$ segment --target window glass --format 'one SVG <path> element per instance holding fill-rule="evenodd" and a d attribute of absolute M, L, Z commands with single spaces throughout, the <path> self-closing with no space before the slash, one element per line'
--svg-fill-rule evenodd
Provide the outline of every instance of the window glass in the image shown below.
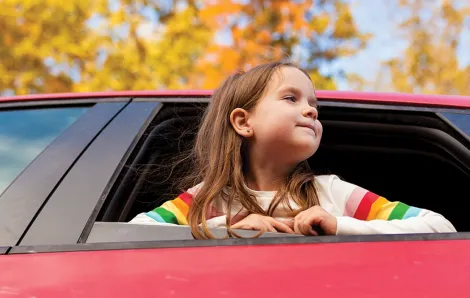
<path fill-rule="evenodd" d="M 31 161 L 37 157 L 42 151 L 81 115 L 89 108 L 87 107 L 69 107 L 65 108 L 52 108 L 30 109 L 0 111 L 0 194 L 4 191 L 9 184 L 19 175 L 21 171 L 27 167 Z"/>
<path fill-rule="evenodd" d="M 440 114 L 442 115 L 463 132 L 467 135 L 470 136 L 470 114 L 450 113 L 445 112 Z"/>

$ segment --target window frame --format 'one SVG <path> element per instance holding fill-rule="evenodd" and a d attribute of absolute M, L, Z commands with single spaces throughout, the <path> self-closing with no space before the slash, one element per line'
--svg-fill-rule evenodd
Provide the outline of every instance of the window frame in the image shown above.
<path fill-rule="evenodd" d="M 144 132 L 150 121 L 160 109 L 161 105 L 159 102 L 131 102 L 105 127 L 96 139 L 92 142 L 69 170 L 49 198 L 47 203 L 36 217 L 34 222 L 21 239 L 19 245 L 57 245 L 77 243 L 83 232 L 90 229 L 107 194 L 125 163 L 125 161 Z M 62 225 L 56 223 L 68 223 Z M 88 229 L 88 223 L 92 224 Z"/>
<path fill-rule="evenodd" d="M 142 123 L 141 129 L 134 137 L 128 148 L 119 161 L 108 165 L 113 172 L 106 185 L 102 184 L 103 192 L 92 199 L 97 203 L 86 222 L 83 218 L 74 224 L 77 228 L 71 233 L 65 230 L 54 234 L 53 241 L 49 241 L 51 237 L 41 238 L 50 230 L 46 229 L 37 230 L 32 242 L 21 242 L 20 246 L 13 248 L 11 253 L 24 253 L 30 250 L 37 252 L 56 251 L 69 251 L 115 249 L 150 248 L 167 247 L 208 246 L 221 245 L 245 245 L 268 244 L 331 243 L 377 241 L 411 241 L 434 240 L 461 240 L 470 239 L 470 232 L 464 232 L 445 234 L 414 234 L 392 235 L 344 236 L 302 237 L 281 237 L 272 237 L 253 239 L 206 240 L 202 241 L 194 240 L 149 240 L 149 227 L 141 226 L 143 238 L 138 241 L 120 241 L 113 243 L 86 243 L 87 239 L 91 232 L 97 215 L 102 205 L 115 181 L 117 176 L 123 168 L 125 160 L 131 153 L 143 134 L 147 126 L 160 109 L 156 105 L 154 110 Z M 470 115 L 470 109 L 424 107 L 400 105 L 367 104 L 329 101 L 321 101 L 320 105 L 326 106 L 347 107 L 366 109 L 381 109 L 411 111 L 430 111 L 437 114 L 441 111 L 466 113 Z M 142 98 L 134 99 L 133 103 L 140 103 L 191 102 L 208 102 L 208 98 L 198 98 Z M 123 128 L 124 121 L 119 120 L 110 130 L 118 131 Z M 51 219 L 47 219 L 50 223 L 68 219 L 62 214 Z M 114 232 L 119 235 L 119 224 L 114 227 L 110 226 L 108 230 L 103 232 Z M 75 185 L 67 190 L 79 189 L 84 185 Z M 103 150 L 96 150 L 97 154 Z M 57 206 L 51 208 L 59 210 Z M 128 117 L 120 115 L 123 119 Z M 50 211 L 49 215 L 54 214 Z"/>
<path fill-rule="evenodd" d="M 470 121 L 470 112 L 462 112 L 462 110 L 459 110 L 451 112 L 447 111 L 440 111 L 436 113 L 439 118 L 450 126 L 453 130 L 459 134 L 465 139 L 469 142 L 470 142 L 470 135 L 469 135 L 465 132 L 453 122 L 444 115 L 443 113 L 462 114 L 468 116 Z"/>
<path fill-rule="evenodd" d="M 301 236 L 295 237 L 262 237 L 253 239 L 241 238 L 216 239 L 204 240 L 170 240 L 158 241 L 152 240 L 112 242 L 81 243 L 54 245 L 24 245 L 12 247 L 7 254 L 20 254 L 62 252 L 104 251 L 115 250 L 150 249 L 175 248 L 213 247 L 234 246 L 250 246 L 271 245 L 328 244 L 382 242 L 445 241 L 455 241 L 470 240 L 470 232 L 458 232 L 460 233 L 417 234 L 377 235 L 343 236 L 332 236 L 310 237 Z"/>
<path fill-rule="evenodd" d="M 33 108 L 37 109 L 55 107 L 74 107 L 91 106 L 83 114 L 52 142 L 27 166 L 23 170 L 0 195 L 0 245 L 11 246 L 19 244 L 22 238 L 58 184 L 79 156 L 100 132 L 130 100 L 130 98 L 121 98 L 110 101 L 88 100 L 46 100 L 38 102 L 24 102 L 0 103 L 0 112 Z M 49 165 L 52 159 L 55 166 L 49 175 L 42 175 L 44 168 Z"/>
<path fill-rule="evenodd" d="M 6 254 L 10 249 L 10 247 L 6 246 L 1 246 L 0 249 L 0 255 Z"/>

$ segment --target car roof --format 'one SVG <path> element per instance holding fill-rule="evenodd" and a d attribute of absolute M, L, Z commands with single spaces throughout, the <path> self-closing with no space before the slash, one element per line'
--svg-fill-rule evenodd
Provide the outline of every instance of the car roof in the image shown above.
<path fill-rule="evenodd" d="M 344 102 L 393 104 L 421 106 L 448 107 L 470 108 L 470 96 L 442 95 L 399 93 L 365 92 L 319 90 L 315 92 L 319 101 L 339 101 Z M 69 93 L 36 94 L 30 95 L 8 96 L 0 97 L 0 103 L 13 102 L 41 101 L 48 100 L 68 100 L 91 99 L 101 99 L 115 97 L 131 97 L 135 98 L 158 97 L 167 97 L 179 98 L 192 97 L 210 97 L 213 91 L 211 90 L 146 90 L 144 91 L 118 91 L 96 92 Z"/>

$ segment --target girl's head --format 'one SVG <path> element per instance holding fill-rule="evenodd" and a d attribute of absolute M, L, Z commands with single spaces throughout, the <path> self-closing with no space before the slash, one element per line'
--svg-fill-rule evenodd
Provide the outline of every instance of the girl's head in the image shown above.
<path fill-rule="evenodd" d="M 318 148 L 322 133 L 322 127 L 318 119 L 317 102 L 313 85 L 307 73 L 290 64 L 274 63 L 259 66 L 239 77 L 236 89 L 241 89 L 240 96 L 236 99 L 237 103 L 231 103 L 224 98 L 220 99 L 219 104 L 226 104 L 230 106 L 231 112 L 229 116 L 230 122 L 221 125 L 230 125 L 235 133 L 243 139 L 248 153 L 254 155 L 258 158 L 275 159 L 279 165 L 288 168 L 293 168 L 300 162 L 312 156 Z"/>
<path fill-rule="evenodd" d="M 278 165 L 285 168 L 289 174 L 285 179 L 285 187 L 280 189 L 268 213 L 272 213 L 280 202 L 286 199 L 288 193 L 303 210 L 318 203 L 313 181 L 313 177 L 306 160 L 315 153 L 319 146 L 323 128 L 318 120 L 317 102 L 313 85 L 308 73 L 289 63 L 276 62 L 257 66 L 248 71 L 235 74 L 226 79 L 214 93 L 199 130 L 194 149 L 195 164 L 195 182 L 205 182 L 195 197 L 189 215 L 190 224 L 196 238 L 213 238 L 205 227 L 206 212 L 211 202 L 218 196 L 225 194 L 228 205 L 234 200 L 238 200 L 251 213 L 265 213 L 257 204 L 255 198 L 244 187 L 247 159 L 252 158 L 262 158 L 275 160 Z M 221 190 L 226 186 L 232 190 L 227 194 Z M 200 222 L 203 226 L 202 234 L 197 226 Z"/>

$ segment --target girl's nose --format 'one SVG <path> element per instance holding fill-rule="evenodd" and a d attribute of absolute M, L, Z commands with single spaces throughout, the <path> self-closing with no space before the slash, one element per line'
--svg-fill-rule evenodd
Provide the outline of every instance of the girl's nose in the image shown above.
<path fill-rule="evenodd" d="M 316 120 L 318 117 L 318 112 L 317 108 L 313 107 L 309 105 L 308 107 L 304 109 L 303 114 L 303 116 L 311 118 L 314 120 Z"/>

